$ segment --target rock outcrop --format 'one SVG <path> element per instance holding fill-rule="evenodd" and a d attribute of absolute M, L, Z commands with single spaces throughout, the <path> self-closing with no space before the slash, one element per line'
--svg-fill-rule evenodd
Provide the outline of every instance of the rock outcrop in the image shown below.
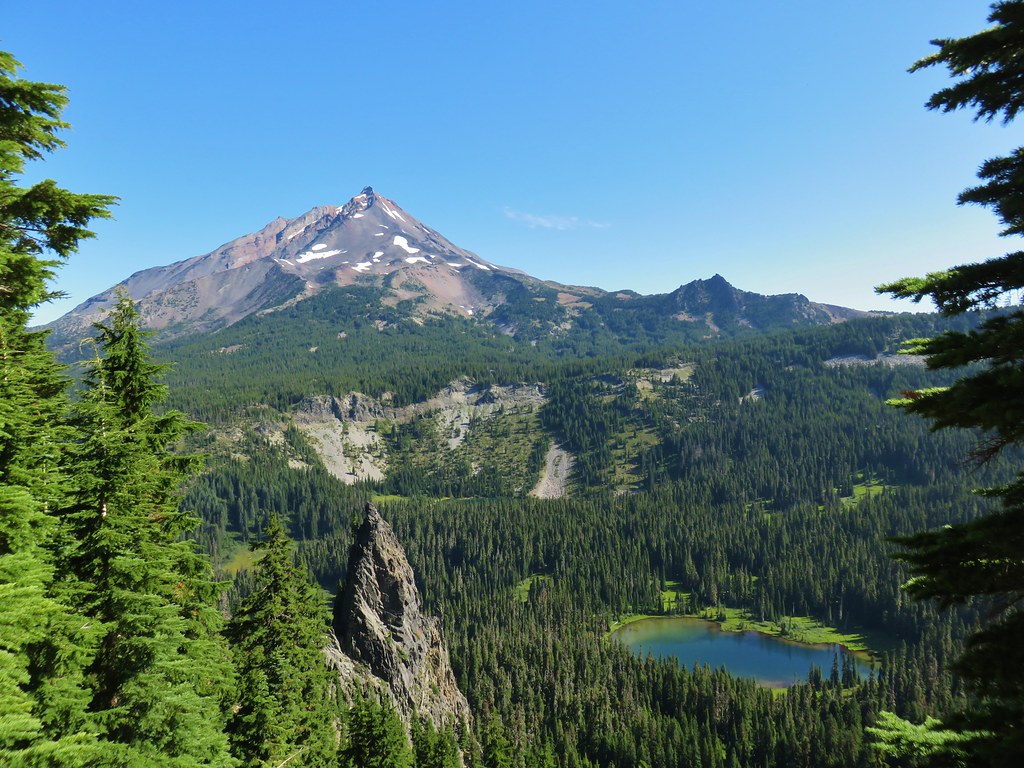
<path fill-rule="evenodd" d="M 350 553 L 345 583 L 336 603 L 333 624 L 335 639 L 328 648 L 328 655 L 343 681 L 386 690 L 406 722 L 413 713 L 428 718 L 438 728 L 453 726 L 458 730 L 471 719 L 469 706 L 455 679 L 438 619 L 423 613 L 411 566 L 391 527 L 379 514 L 374 504 L 367 504 L 366 517 L 359 529 Z"/>

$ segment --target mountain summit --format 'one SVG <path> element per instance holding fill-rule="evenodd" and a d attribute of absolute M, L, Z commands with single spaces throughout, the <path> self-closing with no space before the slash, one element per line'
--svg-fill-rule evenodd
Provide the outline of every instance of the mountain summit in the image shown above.
<path fill-rule="evenodd" d="M 798 325 L 834 323 L 863 313 L 813 302 L 798 294 L 764 296 L 735 289 L 721 275 L 691 282 L 670 293 L 644 296 L 628 291 L 610 293 L 603 290 L 543 281 L 520 271 L 496 266 L 455 244 L 367 186 L 342 206 L 318 206 L 293 219 L 277 218 L 258 231 L 237 238 L 208 253 L 165 266 L 143 270 L 85 302 L 50 325 L 52 346 L 70 354 L 123 289 L 136 302 L 144 325 L 164 338 L 211 332 L 250 316 L 289 308 L 329 288 L 374 289 L 361 300 L 363 307 L 377 306 L 382 315 L 408 317 L 418 321 L 446 314 L 485 320 L 503 333 L 532 342 L 580 333 L 598 347 L 612 336 L 635 339 L 685 335 L 695 340 Z"/>
<path fill-rule="evenodd" d="M 426 309 L 472 315 L 474 305 L 483 299 L 461 275 L 462 271 L 491 272 L 499 268 L 457 246 L 367 186 L 343 206 L 319 206 L 294 219 L 276 218 L 257 232 L 237 238 L 208 253 L 169 265 L 138 271 L 118 285 L 84 302 L 51 325 L 57 338 L 81 336 L 115 300 L 119 288 L 138 302 L 145 326 L 173 335 L 184 332 L 210 330 L 232 323 L 252 313 L 305 298 L 328 286 L 365 282 L 382 284 L 397 271 L 408 279 L 387 282 L 398 299 L 425 298 Z"/>

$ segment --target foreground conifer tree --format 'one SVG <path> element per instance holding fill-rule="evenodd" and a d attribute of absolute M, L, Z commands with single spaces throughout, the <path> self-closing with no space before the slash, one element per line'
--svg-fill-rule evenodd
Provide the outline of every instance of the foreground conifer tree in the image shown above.
<path fill-rule="evenodd" d="M 971 638 L 955 669 L 974 691 L 973 705 L 947 720 L 945 733 L 926 733 L 907 727 L 901 735 L 889 724 L 891 752 L 899 754 L 902 743 L 939 764 L 963 763 L 973 766 L 1018 766 L 1024 751 L 1024 531 L 1024 476 L 1022 472 L 1011 485 L 983 491 L 1001 502 L 1001 509 L 968 524 L 951 526 L 906 538 L 900 558 L 910 565 L 913 577 L 906 589 L 917 598 L 932 598 L 947 606 L 981 596 L 991 604 L 993 621 Z M 1024 442 L 1024 313 L 1019 304 L 1024 285 L 1024 252 L 1016 251 L 999 258 L 959 266 L 919 278 L 904 278 L 878 290 L 918 301 L 929 297 L 944 315 L 1002 308 L 969 333 L 953 333 L 915 342 L 910 351 L 927 356 L 929 368 L 952 369 L 977 364 L 981 367 L 948 388 L 909 393 L 902 407 L 932 420 L 936 428 L 953 426 L 982 429 L 987 438 L 976 454 L 983 461 L 1006 447 Z M 928 107 L 946 112 L 964 108 L 974 110 L 977 119 L 1013 121 L 1024 108 L 1024 0 L 994 3 L 989 20 L 994 26 L 969 38 L 936 40 L 939 51 L 917 63 L 914 69 L 944 64 L 957 82 L 932 96 Z M 1024 146 L 1008 156 L 987 160 L 978 172 L 983 184 L 961 193 L 960 202 L 990 206 L 1004 224 L 1004 236 L 1024 235 Z"/>
<path fill-rule="evenodd" d="M 326 606 L 314 587 L 295 564 L 291 544 L 278 517 L 272 515 L 262 541 L 252 544 L 252 550 L 264 554 L 255 567 L 256 590 L 240 604 L 228 627 L 239 675 L 239 699 L 229 726 L 234 752 L 245 766 L 296 766 L 324 768 L 336 766 L 337 747 L 334 726 L 336 676 L 329 670 L 324 653 L 330 621 Z"/>
<path fill-rule="evenodd" d="M 220 707 L 232 685 L 231 658 L 219 634 L 220 620 L 209 566 L 181 536 L 197 522 L 179 510 L 179 489 L 194 461 L 169 450 L 193 425 L 176 411 L 158 415 L 153 411 L 165 392 L 156 379 L 162 368 L 151 361 L 132 301 L 123 294 L 105 324 L 96 324 L 98 357 L 86 373 L 88 387 L 74 411 L 74 434 L 65 452 L 72 488 L 63 521 L 68 533 L 61 559 L 61 595 L 67 604 L 75 604 L 96 626 L 100 635 L 94 658 L 85 671 L 89 693 L 88 722 L 103 744 L 104 760 L 97 765 L 138 766 L 233 766 Z"/>
<path fill-rule="evenodd" d="M 18 62 L 9 54 L 0 51 L 0 607 L 0 764 L 7 766 L 82 766 L 98 764 L 99 747 L 95 737 L 84 725 L 86 701 L 82 686 L 82 668 L 90 659 L 90 632 L 82 617 L 53 599 L 50 590 L 54 575 L 52 548 L 56 523 L 51 514 L 63 495 L 66 479 L 58 470 L 59 419 L 66 406 L 65 383 L 60 367 L 44 347 L 45 333 L 27 331 L 30 310 L 50 297 L 46 283 L 60 263 L 77 249 L 79 241 L 92 235 L 86 227 L 91 219 L 107 216 L 113 196 L 72 194 L 49 179 L 26 188 L 18 185 L 26 164 L 64 145 L 56 134 L 68 126 L 59 118 L 67 100 L 61 86 L 17 79 Z"/>
<path fill-rule="evenodd" d="M 340 757 L 338 764 L 340 768 L 413 768 L 414 756 L 401 721 L 390 702 L 386 698 L 382 703 L 370 698 L 359 698 L 346 715 L 347 736 L 346 741 L 339 753 Z"/>

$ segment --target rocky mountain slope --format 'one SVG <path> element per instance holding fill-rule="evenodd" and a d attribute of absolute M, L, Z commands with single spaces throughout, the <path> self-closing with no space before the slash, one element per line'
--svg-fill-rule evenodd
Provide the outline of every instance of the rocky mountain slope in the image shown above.
<path fill-rule="evenodd" d="M 208 330 L 228 325 L 256 311 L 273 308 L 313 295 L 325 286 L 357 283 L 386 284 L 395 301 L 421 298 L 424 311 L 444 311 L 467 316 L 487 307 L 489 297 L 463 273 L 498 271 L 496 266 L 457 246 L 401 209 L 397 204 L 367 188 L 341 206 L 319 206 L 294 219 L 277 218 L 258 231 L 238 238 L 210 252 L 171 265 L 143 270 L 80 305 L 52 325 L 55 338 L 74 336 L 99 318 L 102 310 L 112 305 L 120 289 L 137 301 L 146 326 L 170 334 Z"/>
<path fill-rule="evenodd" d="M 405 721 L 414 713 L 427 718 L 438 728 L 453 726 L 459 731 L 472 720 L 469 706 L 455 679 L 438 619 L 424 614 L 410 564 L 390 525 L 381 517 L 373 504 L 367 504 L 365 518 L 358 531 L 350 553 L 344 587 L 337 599 L 333 624 L 335 637 L 327 650 L 328 658 L 338 671 L 343 682 L 386 691 Z"/>

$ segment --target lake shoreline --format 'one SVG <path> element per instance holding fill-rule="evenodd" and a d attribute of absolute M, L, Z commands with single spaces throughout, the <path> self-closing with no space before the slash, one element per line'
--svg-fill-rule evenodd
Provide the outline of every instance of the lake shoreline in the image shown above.
<path fill-rule="evenodd" d="M 742 609 L 726 608 L 721 611 L 696 613 L 662 614 L 628 614 L 610 622 L 606 636 L 610 638 L 624 628 L 634 623 L 649 619 L 673 619 L 680 618 L 697 619 L 717 625 L 722 631 L 735 633 L 754 632 L 765 636 L 810 646 L 838 645 L 845 651 L 876 665 L 888 643 L 882 642 L 877 636 L 869 646 L 867 635 L 862 632 L 842 632 L 835 628 L 824 625 L 809 617 L 784 617 L 777 622 L 764 622 L 755 620 Z M 723 612 L 725 616 L 724 622 L 718 618 Z"/>
<path fill-rule="evenodd" d="M 705 617 L 683 616 L 636 616 L 618 626 L 609 634 L 637 655 L 675 660 L 681 667 L 704 666 L 723 668 L 733 676 L 752 678 L 762 687 L 782 689 L 806 680 L 814 667 L 822 671 L 832 668 L 838 658 L 843 660 L 841 665 L 845 675 L 848 662 L 858 670 L 861 677 L 868 677 L 876 665 L 869 653 L 852 650 L 836 642 L 808 643 L 777 634 L 773 635 L 750 628 L 722 629 L 722 623 Z"/>

